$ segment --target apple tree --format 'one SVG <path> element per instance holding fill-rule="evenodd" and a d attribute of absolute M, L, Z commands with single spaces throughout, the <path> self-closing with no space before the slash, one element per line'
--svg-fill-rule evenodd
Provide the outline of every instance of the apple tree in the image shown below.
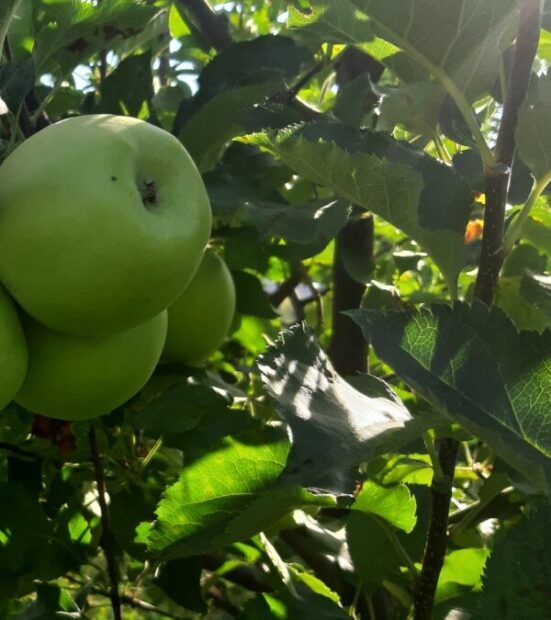
<path fill-rule="evenodd" d="M 205 0 L 1 0 L 0 13 L 0 620 L 76 619 L 403 620 L 551 618 L 551 2 L 541 0 L 244 0 L 216 4 Z"/>

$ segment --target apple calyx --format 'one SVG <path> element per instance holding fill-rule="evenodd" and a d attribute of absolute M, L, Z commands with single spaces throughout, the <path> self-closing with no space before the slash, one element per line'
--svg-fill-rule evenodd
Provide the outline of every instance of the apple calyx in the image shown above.
<path fill-rule="evenodd" d="M 149 181 L 142 179 L 138 184 L 138 190 L 140 194 L 143 203 L 146 208 L 150 205 L 156 205 L 156 185 L 154 180 Z"/>

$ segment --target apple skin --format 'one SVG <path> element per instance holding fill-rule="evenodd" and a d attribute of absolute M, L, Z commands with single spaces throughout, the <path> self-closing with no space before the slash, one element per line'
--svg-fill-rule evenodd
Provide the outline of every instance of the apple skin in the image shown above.
<path fill-rule="evenodd" d="M 157 315 L 169 306 L 186 287 L 198 267 L 210 234 L 211 216 L 209 200 L 199 172 L 183 145 L 168 132 L 135 118 L 106 115 L 91 115 L 62 120 L 37 133 L 16 149 L 0 167 L 0 280 L 26 312 L 42 324 L 52 329 L 77 335 L 96 336 L 125 330 Z"/>
<path fill-rule="evenodd" d="M 4 409 L 6 405 L 14 399 L 24 380 L 27 371 L 28 355 L 26 340 L 15 306 L 5 290 L 0 285 L 0 411 Z"/>
<path fill-rule="evenodd" d="M 44 416 L 67 420 L 84 420 L 101 416 L 121 405 L 138 392 L 150 378 L 160 357 L 166 336 L 167 324 L 167 314 L 165 310 L 160 315 L 126 331 L 99 337 L 80 337 L 50 330 L 28 317 L 24 318 L 23 325 L 27 338 L 29 354 L 29 362 L 27 374 L 22 386 L 15 398 L 16 402 L 33 412 Z"/>
<path fill-rule="evenodd" d="M 211 250 L 207 250 L 197 272 L 189 285 L 179 297 L 168 309 L 168 331 L 162 360 L 181 363 L 191 366 L 201 366 L 211 354 L 217 350 L 227 335 L 233 322 L 236 300 L 234 283 L 231 274 L 222 258 Z"/>

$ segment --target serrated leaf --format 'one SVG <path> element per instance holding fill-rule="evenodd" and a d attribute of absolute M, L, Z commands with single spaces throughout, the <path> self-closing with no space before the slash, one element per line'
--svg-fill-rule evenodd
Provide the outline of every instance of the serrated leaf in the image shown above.
<path fill-rule="evenodd" d="M 453 170 L 405 143 L 397 142 L 387 135 L 359 129 L 339 123 L 320 121 L 282 131 L 268 138 L 271 147 L 289 167 L 314 182 L 331 187 L 340 196 L 377 214 L 415 239 L 429 252 L 442 271 L 450 287 L 454 290 L 458 275 L 465 262 L 464 234 L 472 202 L 471 192 L 463 178 Z"/>
<path fill-rule="evenodd" d="M 440 573 L 435 596 L 435 603 L 463 594 L 466 588 L 475 589 L 480 589 L 483 570 L 487 559 L 489 555 L 489 550 L 485 548 L 464 548 L 449 553 L 445 556 L 443 565 Z"/>
<path fill-rule="evenodd" d="M 551 134 L 549 130 L 551 123 L 551 71 L 546 74 L 538 76 L 533 76 L 527 96 L 519 111 L 516 133 L 516 140 L 518 152 L 521 158 L 530 169 L 537 179 L 543 179 L 551 174 Z"/>
<path fill-rule="evenodd" d="M 222 536 L 229 524 L 264 492 L 272 489 L 284 468 L 290 447 L 286 435 L 281 429 L 267 428 L 260 433 L 250 433 L 234 439 L 227 438 L 223 444 L 184 469 L 178 481 L 167 490 L 157 509 L 158 519 L 149 539 L 149 550 L 163 560 L 194 555 L 217 546 L 217 539 Z"/>
<path fill-rule="evenodd" d="M 372 344 L 379 357 L 389 364 L 401 378 L 438 408 L 495 448 L 498 453 L 538 486 L 548 487 L 551 477 L 551 411 L 549 395 L 551 391 L 551 332 L 518 331 L 508 317 L 498 308 L 489 308 L 477 301 L 472 307 L 458 301 L 453 306 L 435 305 L 417 312 L 392 312 L 385 314 L 364 310 L 356 310 L 348 312 Z"/>
<path fill-rule="evenodd" d="M 258 366 L 266 389 L 275 398 L 278 414 L 291 426 L 293 449 L 283 479 L 307 486 L 316 486 L 337 491 L 350 490 L 348 475 L 354 466 L 374 456 L 396 448 L 401 442 L 421 433 L 426 420 L 414 419 L 396 396 L 381 395 L 379 388 L 375 393 L 370 379 L 366 390 L 371 396 L 364 394 L 337 375 L 327 357 L 312 335 L 297 327 L 283 333 L 278 343 L 259 359 Z M 355 385 L 363 380 L 358 378 Z"/>
<path fill-rule="evenodd" d="M 551 530 L 551 507 L 549 503 L 541 503 L 537 508 L 532 510 L 527 518 L 511 530 L 502 531 L 486 565 L 482 593 L 478 600 L 477 608 L 472 620 L 524 620 L 530 618 L 551 618 Z"/>
<path fill-rule="evenodd" d="M 405 484 L 401 484 L 385 487 L 370 480 L 364 483 L 351 509 L 383 518 L 391 525 L 409 534 L 416 525 L 416 501 Z"/>
<path fill-rule="evenodd" d="M 246 539 L 271 526 L 286 515 L 299 508 L 305 509 L 319 507 L 336 507 L 336 499 L 331 495 L 311 492 L 297 485 L 293 485 L 274 489 L 261 494 L 242 512 L 233 519 L 226 528 L 218 544 L 222 544 Z"/>

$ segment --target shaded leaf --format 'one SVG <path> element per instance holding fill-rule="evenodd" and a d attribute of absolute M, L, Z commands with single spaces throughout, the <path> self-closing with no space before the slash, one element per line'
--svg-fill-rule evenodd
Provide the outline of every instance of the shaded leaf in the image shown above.
<path fill-rule="evenodd" d="M 551 137 L 548 129 L 551 123 L 551 72 L 545 75 L 533 76 L 527 96 L 519 111 L 518 121 L 516 131 L 516 140 L 519 156 L 539 180 L 551 174 Z"/>
<path fill-rule="evenodd" d="M 374 396 L 367 396 L 337 375 L 328 359 L 311 334 L 306 334 L 298 327 L 283 333 L 279 342 L 260 358 L 258 364 L 265 387 L 275 399 L 278 413 L 291 426 L 293 450 L 283 479 L 309 486 L 350 491 L 349 473 L 354 466 L 378 454 L 391 450 L 420 432 L 420 425 L 426 424 L 424 420 L 413 421 L 408 411 L 396 396 L 382 395 L 378 387 Z M 366 380 L 366 392 L 373 394 L 373 377 Z M 376 383 L 390 389 L 379 379 Z M 361 377 L 354 384 L 362 382 Z"/>
<path fill-rule="evenodd" d="M 35 71 L 34 63 L 32 59 L 19 62 L 9 62 L 3 65 L 0 69 L 0 96 L 12 113 L 16 114 L 29 91 L 34 87 Z"/>
<path fill-rule="evenodd" d="M 139 116 L 144 104 L 148 104 L 153 99 L 153 79 L 151 67 L 151 54 L 147 53 L 131 56 L 124 59 L 102 83 L 100 89 L 101 97 L 98 112 L 122 115 Z"/>
<path fill-rule="evenodd" d="M 482 593 L 478 600 L 477 610 L 473 615 L 473 620 L 523 620 L 529 618 L 551 618 L 551 532 L 549 525 L 551 521 L 551 506 L 547 503 L 541 503 L 537 508 L 532 510 L 527 518 L 511 530 L 501 532 L 494 548 L 486 565 Z"/>
<path fill-rule="evenodd" d="M 261 283 L 258 278 L 251 274 L 243 271 L 232 271 L 232 276 L 236 292 L 236 311 L 242 314 L 256 316 L 262 318 L 276 318 L 277 314 L 270 304 L 268 298 L 263 289 Z"/>
<path fill-rule="evenodd" d="M 459 302 L 452 306 L 436 305 L 417 312 L 392 312 L 384 314 L 366 310 L 355 310 L 348 313 L 362 329 L 364 334 L 371 342 L 378 356 L 391 366 L 404 381 L 471 432 L 493 446 L 502 457 L 530 477 L 534 484 L 547 487 L 551 474 L 551 424 L 550 405 L 551 383 L 551 332 L 518 331 L 508 317 L 498 308 L 489 308 L 478 302 L 471 307 Z"/>

